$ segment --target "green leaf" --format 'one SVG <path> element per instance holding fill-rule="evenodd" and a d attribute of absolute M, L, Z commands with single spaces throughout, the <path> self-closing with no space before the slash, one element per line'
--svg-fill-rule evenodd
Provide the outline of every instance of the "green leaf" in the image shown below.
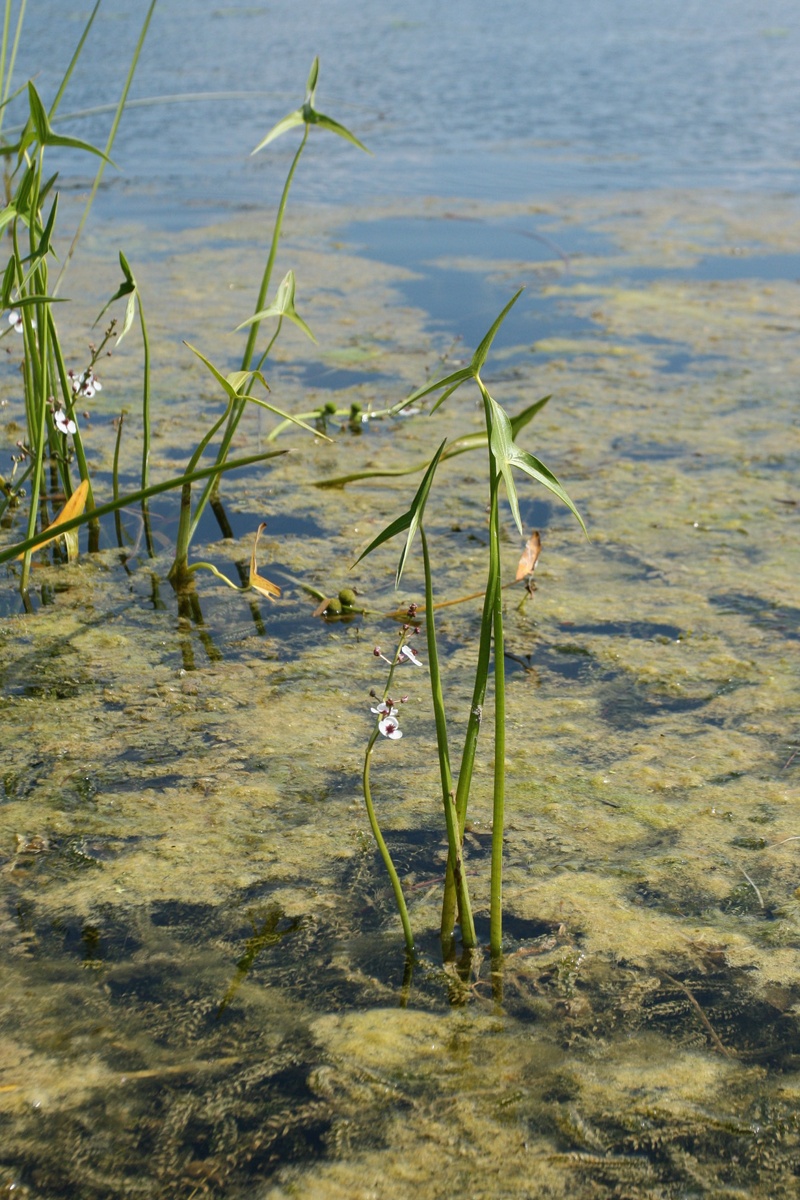
<path fill-rule="evenodd" d="M 543 463 L 527 452 L 514 445 L 510 459 L 510 463 L 541 483 L 564 503 L 577 519 L 584 533 L 588 538 L 588 533 L 582 517 L 574 504 L 558 480 Z"/>
<path fill-rule="evenodd" d="M 14 203 L 11 203 L 4 208 L 0 213 L 0 230 L 15 219 L 18 215 L 17 209 Z"/>
<path fill-rule="evenodd" d="M 319 70 L 319 57 L 315 56 L 312 62 L 306 85 L 306 91 L 305 104 L 313 107 L 315 99 L 315 94 L 318 80 Z"/>
<path fill-rule="evenodd" d="M 40 144 L 46 144 L 48 139 L 52 132 L 46 110 L 32 81 L 27 82 L 30 114 L 35 132 Z"/>
<path fill-rule="evenodd" d="M 343 138 L 358 148 L 369 154 L 372 152 L 351 132 L 343 125 L 331 118 L 321 113 L 314 112 L 313 117 L 309 122 L 318 125 Z"/>
<path fill-rule="evenodd" d="M 48 253 L 53 252 L 51 242 L 52 234 L 55 223 L 59 198 L 58 193 L 56 193 L 47 222 L 42 232 L 38 245 L 35 250 L 29 257 L 31 261 L 38 262 L 42 260 Z M 28 261 L 27 258 L 22 261 Z"/>
<path fill-rule="evenodd" d="M 250 154 L 255 154 L 283 133 L 296 126 L 302 124 L 307 126 L 318 125 L 341 137 L 368 153 L 371 152 L 348 129 L 332 118 L 317 111 L 315 107 L 315 97 L 319 71 L 319 57 L 314 57 L 306 84 L 306 94 L 302 107 L 290 113 L 275 125 Z"/>
<path fill-rule="evenodd" d="M 105 305 L 94 321 L 95 326 L 112 304 L 123 297 L 128 297 L 122 329 L 115 343 L 118 346 L 131 327 L 135 314 L 135 302 L 138 289 L 135 278 L 123 253 L 120 250 L 119 255 L 120 266 L 124 275 L 124 279 L 116 292 Z"/>
<path fill-rule="evenodd" d="M 11 292 L 14 287 L 16 278 L 16 263 L 13 255 L 8 261 L 3 275 L 2 286 L 2 307 L 7 308 L 12 307 Z"/>
<path fill-rule="evenodd" d="M 510 463 L 510 457 L 513 452 L 513 434 L 510 420 L 502 407 L 483 389 L 484 395 L 489 401 L 491 413 L 491 424 L 490 447 L 498 472 L 503 476 L 509 505 L 520 535 L 523 533 L 515 484 Z"/>
<path fill-rule="evenodd" d="M 58 146 L 78 149 L 94 154 L 110 164 L 115 165 L 105 153 L 96 147 L 79 139 L 58 135 L 53 132 L 44 106 L 32 81 L 28 81 L 29 103 L 31 116 L 38 141 L 43 146 Z"/>
<path fill-rule="evenodd" d="M 516 487 L 511 468 L 516 467 L 543 485 L 563 502 L 577 519 L 584 533 L 588 536 L 584 522 L 572 500 L 553 473 L 539 460 L 515 444 L 512 424 L 504 410 L 486 391 L 482 389 L 490 404 L 492 425 L 490 445 L 497 469 L 502 475 L 513 517 L 520 533 L 522 529 Z M 539 401 L 540 408 L 545 401 Z"/>
<path fill-rule="evenodd" d="M 267 387 L 266 382 L 261 372 L 235 372 L 227 377 L 223 376 L 213 364 L 198 350 L 189 343 L 184 340 L 185 345 L 202 361 L 223 389 L 230 400 L 235 401 L 243 400 L 254 403 L 306 430 L 315 436 L 331 441 L 326 435 L 318 431 L 301 419 L 255 396 L 243 393 L 238 390 L 248 376 L 258 378 Z"/>
<path fill-rule="evenodd" d="M 273 302 L 265 309 L 255 314 L 236 327 L 236 332 L 270 316 L 275 316 L 279 318 L 286 317 L 292 321 L 316 344 L 316 339 L 307 325 L 297 312 L 295 306 L 295 274 L 290 270 L 281 282 L 278 288 Z"/>
<path fill-rule="evenodd" d="M 384 529 L 362 553 L 353 565 L 360 561 L 373 550 L 399 533 L 407 530 L 406 541 L 397 567 L 395 587 L 399 587 L 403 571 L 411 549 L 414 537 L 421 521 L 434 476 L 446 444 L 447 439 L 443 440 L 430 464 L 407 513 L 396 520 Z"/>
<path fill-rule="evenodd" d="M 264 386 L 266 390 L 270 390 L 261 372 L 240 370 L 231 373 L 226 376 L 226 380 L 233 391 L 228 394 L 232 396 L 237 396 L 241 395 L 241 390 L 249 381 L 252 377 L 257 377 Z"/>
<path fill-rule="evenodd" d="M 123 252 L 119 251 L 119 259 L 120 265 L 126 280 L 127 284 L 134 288 L 137 287 L 136 281 L 128 262 Z"/>
<path fill-rule="evenodd" d="M 290 129 L 299 125 L 304 124 L 304 118 L 302 109 L 298 109 L 288 115 L 274 125 L 268 133 L 256 147 L 251 152 L 251 156 L 253 156 L 275 139 Z"/>
<path fill-rule="evenodd" d="M 459 370 L 430 384 L 424 385 L 400 402 L 392 407 L 390 412 L 394 413 L 400 411 L 405 407 L 428 394 L 441 388 L 451 386 L 449 394 L 464 381 L 473 377 L 473 373 L 471 367 L 459 369 Z"/>
<path fill-rule="evenodd" d="M 11 307 L 16 308 L 23 308 L 30 305 L 69 302 L 67 297 L 62 297 L 50 296 L 43 294 L 30 294 L 18 298 L 10 302 Z"/>
<path fill-rule="evenodd" d="M 510 418 L 514 439 L 519 433 L 548 402 L 552 396 L 548 395 L 531 405 L 515 416 Z"/>
<path fill-rule="evenodd" d="M 477 374 L 485 362 L 490 348 L 498 330 L 510 310 L 524 290 L 524 288 L 520 288 L 506 305 L 496 319 L 474 353 L 471 365 L 473 373 Z"/>
<path fill-rule="evenodd" d="M 68 521 L 63 522 L 59 529 L 59 537 L 90 520 L 110 514 L 126 506 L 131 506 L 151 497 L 224 472 L 257 464 L 288 452 L 284 450 L 273 451 L 215 464 L 206 468 L 199 469 L 118 498 L 106 504 L 98 506 Z M 52 533 L 45 530 L 22 542 L 0 550 L 0 564 L 7 562 L 51 540 Z"/>

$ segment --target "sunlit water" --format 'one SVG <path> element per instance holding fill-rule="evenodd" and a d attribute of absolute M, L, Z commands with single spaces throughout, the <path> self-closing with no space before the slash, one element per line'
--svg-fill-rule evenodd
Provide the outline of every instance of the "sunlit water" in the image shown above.
<path fill-rule="evenodd" d="M 167 580 L 175 504 L 153 504 L 154 558 L 147 556 L 137 511 L 105 525 L 99 557 L 37 567 L 33 616 L 22 616 L 12 568 L 1 593 L 0 941 L 5 959 L 0 1017 L 0 1186 L 27 1197 L 437 1197 L 794 1197 L 798 1179 L 798 784 L 797 421 L 800 227 L 795 206 L 797 20 L 790 5 L 664 3 L 656 10 L 616 3 L 521 6 L 306 6 L 302 23 L 281 5 L 160 4 L 134 94 L 253 90 L 267 94 L 129 110 L 114 155 L 126 173 L 105 188 L 59 315 L 77 363 L 96 313 L 117 285 L 116 251 L 123 245 L 145 289 L 157 367 L 153 473 L 177 474 L 220 401 L 180 344 L 183 337 L 233 366 L 242 342 L 227 332 L 246 316 L 289 143 L 246 163 L 245 152 L 299 99 L 312 53 L 323 56 L 319 103 L 370 143 L 375 160 L 319 136 L 299 171 L 284 257 L 318 346 L 292 332 L 268 372 L 275 403 L 298 412 L 335 400 L 331 445 L 292 434 L 293 454 L 224 485 L 231 543 L 206 519 L 195 550 L 236 579 L 263 518 L 260 569 L 285 589 L 279 605 L 239 595 L 200 575 L 195 602 L 180 610 Z M 394 545 L 352 571 L 358 552 L 410 502 L 418 474 L 329 490 L 314 485 L 342 473 L 423 462 L 437 443 L 478 429 L 476 399 L 461 391 L 432 417 L 350 424 L 350 403 L 379 409 L 465 359 L 510 294 L 527 287 L 495 343 L 485 379 L 512 414 L 546 393 L 553 398 L 519 440 L 555 469 L 586 517 L 591 541 L 544 491 L 520 487 L 523 523 L 543 533 L 537 593 L 507 592 L 508 764 L 505 972 L 494 984 L 487 961 L 443 963 L 436 932 L 445 851 L 425 671 L 405 668 L 404 741 L 379 745 L 373 770 L 376 803 L 409 900 L 420 960 L 408 972 L 390 894 L 364 815 L 359 774 L 381 672 L 372 647 L 394 643 Z M 480 590 L 487 542 L 482 452 L 443 466 L 428 516 L 440 598 Z M 115 415 L 129 409 L 122 446 L 123 487 L 138 483 L 140 353 L 133 333 L 107 364 L 84 436 L 103 488 L 109 489 Z M 138 19 L 112 3 L 98 25 L 91 70 L 77 79 L 72 108 L 113 98 Z M 468 707 L 480 603 L 441 610 L 440 641 L 456 742 Z M 487 937 L 491 701 L 466 847 L 480 937 Z M 35 4 L 23 57 L 48 92 L 54 14 L 68 50 L 80 24 L 60 5 Z M 369 614 L 325 622 L 299 580 L 329 595 L 354 585 Z M 18 348 L 11 340 L 1 384 L 9 451 L 19 435 Z M 503 573 L 511 579 L 524 541 L 504 516 Z M 244 427 L 247 448 L 264 447 L 271 421 L 253 416 Z M 412 561 L 400 598 L 420 601 L 419 565 Z M 72 130 L 103 139 L 99 118 Z"/>

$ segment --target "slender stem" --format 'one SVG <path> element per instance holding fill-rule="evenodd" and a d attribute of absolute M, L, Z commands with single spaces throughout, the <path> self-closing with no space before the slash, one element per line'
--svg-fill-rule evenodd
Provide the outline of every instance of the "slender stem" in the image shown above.
<path fill-rule="evenodd" d="M 256 366 L 255 370 L 260 371 L 281 331 L 282 326 L 283 316 L 279 316 L 276 328 L 266 348 L 260 358 Z"/>
<path fill-rule="evenodd" d="M 77 45 L 49 111 L 48 116 L 52 122 L 70 79 L 81 55 L 82 50 L 102 1 L 96 0 L 94 7 L 85 25 Z"/>
<path fill-rule="evenodd" d="M 112 489 L 114 501 L 119 503 L 119 458 L 122 432 L 125 414 L 124 410 L 120 414 L 117 427 L 112 472 Z M 114 514 L 117 537 L 119 548 L 123 549 L 123 533 L 120 509 L 116 509 Z"/>
<path fill-rule="evenodd" d="M 362 777 L 362 782 L 366 807 L 373 834 L 391 882 L 404 933 L 407 950 L 411 956 L 414 952 L 414 940 L 404 896 L 399 878 L 389 851 L 381 832 L 377 819 L 372 799 L 370 783 L 370 766 L 372 751 L 379 732 L 376 724 L 367 746 Z"/>
<path fill-rule="evenodd" d="M 287 175 L 277 213 L 268 257 L 263 274 L 254 312 L 260 312 L 265 305 L 281 234 L 283 221 L 293 178 L 308 138 L 310 126 L 306 123 L 302 138 Z M 246 402 L 242 401 L 233 408 L 217 454 L 217 463 L 224 461 L 245 407 Z M 254 322 L 250 327 L 240 369 L 246 371 L 250 369 L 261 322 Z M 216 478 L 211 480 L 203 490 L 194 515 L 189 540 L 195 531 L 202 512 L 211 494 L 217 495 L 220 481 Z"/>
<path fill-rule="evenodd" d="M 97 506 L 90 514 L 85 513 L 68 521 L 61 522 L 58 527 L 59 536 L 86 523 L 90 523 L 113 512 L 121 506 L 133 505 L 169 490 L 173 490 L 185 484 L 206 479 L 215 472 L 237 469 L 257 464 L 284 452 L 271 451 L 199 469 L 190 475 L 183 475 L 151 486 L 144 491 L 140 490 L 105 504 Z M 51 540 L 54 535 L 50 530 L 44 530 L 39 533 L 20 542 L 0 550 L 0 564 L 22 556 L 42 544 Z"/>
<path fill-rule="evenodd" d="M 495 592 L 501 588 L 499 562 L 493 559 L 490 548 L 490 560 L 481 621 L 481 628 L 474 686 L 458 777 L 456 804 L 460 836 L 463 841 L 469 799 L 488 679 L 490 673 Z M 498 497 L 496 483 L 496 470 L 489 442 L 491 430 L 491 418 L 488 403 L 484 401 L 489 459 L 490 497 L 489 530 L 497 523 Z M 448 862 L 445 884 L 442 913 L 442 935 L 447 937 L 447 931 L 452 929 L 455 916 L 456 902 L 455 882 Z"/>
<path fill-rule="evenodd" d="M 275 260 L 277 254 L 288 197 L 295 172 L 308 138 L 310 126 L 305 123 L 303 136 L 294 157 L 285 182 L 275 222 L 269 255 L 263 274 L 254 312 L 260 312 L 265 306 Z M 241 370 L 249 370 L 251 365 L 260 326 L 260 322 L 254 322 L 250 328 L 241 366 Z"/>
<path fill-rule="evenodd" d="M 33 537 L 35 533 L 38 505 L 43 475 L 45 446 L 47 438 L 46 418 L 48 409 L 46 401 L 48 325 L 46 318 L 47 305 L 36 306 L 39 311 L 39 322 L 40 374 L 36 397 L 38 410 L 36 416 L 35 466 L 32 479 L 30 505 L 28 520 L 27 539 Z M 31 321 L 27 314 L 30 310 L 27 306 L 23 311 L 25 323 L 26 351 L 34 358 L 35 337 L 33 328 L 29 328 Z M 20 590 L 24 594 L 28 589 L 31 560 L 30 551 L 24 554 Z"/>
<path fill-rule="evenodd" d="M 104 150 L 106 156 L 110 155 L 144 42 L 157 0 L 151 0 L 131 61 L 121 95 L 118 103 Z M 62 279 L 73 256 L 92 207 L 106 167 L 106 159 L 101 159 L 91 190 L 75 233 L 54 286 L 53 295 L 57 294 Z M 94 11 L 89 19 L 89 25 L 94 18 Z M 82 41 L 76 53 L 80 52 Z M 57 100 L 61 98 L 60 91 Z"/>
<path fill-rule="evenodd" d="M 72 419 L 75 399 L 72 391 L 51 308 L 47 306 L 48 323 L 50 330 L 50 338 L 54 355 L 65 409 L 68 417 Z M 87 495 L 87 509 L 91 509 L 94 504 L 94 499 L 87 462 L 79 427 L 73 437 L 73 443 L 75 450 L 80 478 L 89 482 L 89 489 Z"/>
<path fill-rule="evenodd" d="M 187 572 L 189 547 L 195 526 L 191 521 L 191 497 L 192 485 L 191 480 L 187 478 L 183 486 L 177 535 L 175 556 L 169 578 L 181 579 Z M 221 427 L 230 413 L 234 402 L 230 399 L 222 415 L 207 432 L 196 449 L 187 467 L 186 476 L 191 474 L 213 436 Z"/>
<path fill-rule="evenodd" d="M 490 575 L 494 578 L 493 597 L 495 718 L 494 723 L 494 773 L 490 908 L 490 949 L 494 959 L 502 955 L 502 884 L 505 781 L 505 665 L 503 619 L 502 607 L 503 599 L 500 583 L 500 531 L 498 498 L 499 476 L 492 459 L 491 470 L 492 500 L 490 526 Z M 487 423 L 489 419 L 489 404 L 486 400 Z"/>
<path fill-rule="evenodd" d="M 27 0 L 22 0 L 19 10 L 13 44 L 7 65 L 5 61 L 11 5 L 10 0 L 7 0 L 3 34 L 2 57 L 3 67 L 5 75 L 2 94 L 3 103 L 8 99 L 10 92 L 15 62 L 21 34 Z M 0 122 L 1 122 L 4 109 L 0 113 Z"/>
<path fill-rule="evenodd" d="M 477 943 L 465 873 L 463 866 L 462 837 L 459 828 L 449 756 L 447 727 L 435 630 L 435 609 L 433 601 L 432 577 L 428 544 L 422 524 L 419 528 L 424 563 L 426 606 L 425 618 L 431 690 L 435 719 L 442 794 L 449 849 L 448 871 L 452 876 L 456 896 L 463 943 L 465 948 L 473 949 Z M 452 936 L 452 921 L 449 928 L 441 930 L 445 941 Z"/>
<path fill-rule="evenodd" d="M 143 346 L 143 392 L 142 401 L 143 437 L 141 479 L 141 489 L 146 489 L 149 484 L 149 464 L 151 433 L 150 424 L 150 347 L 141 294 L 137 287 L 136 295 Z"/>

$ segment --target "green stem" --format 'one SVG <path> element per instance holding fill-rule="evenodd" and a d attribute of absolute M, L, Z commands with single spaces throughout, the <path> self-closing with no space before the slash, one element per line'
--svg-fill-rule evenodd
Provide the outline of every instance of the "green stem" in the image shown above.
<path fill-rule="evenodd" d="M 428 545 L 423 526 L 419 527 L 424 566 L 426 606 L 425 616 L 430 678 L 436 728 L 442 795 L 449 847 L 448 870 L 452 876 L 457 899 L 463 946 L 472 950 L 477 943 L 462 855 L 462 837 L 459 829 L 449 757 L 447 727 L 435 630 L 435 609 L 433 599 L 432 577 Z M 442 931 L 445 940 L 452 935 L 452 927 Z"/>
<path fill-rule="evenodd" d="M 215 472 L 232 470 L 257 464 L 286 451 L 272 451 L 239 459 L 231 460 L 222 465 L 217 464 L 198 470 L 189 475 L 184 475 L 164 481 L 97 507 L 90 513 L 86 513 L 58 525 L 58 535 L 112 513 L 122 506 L 133 505 L 169 490 L 173 490 L 185 484 L 207 479 Z M 0 551 L 0 564 L 18 558 L 53 538 L 53 529 L 43 531 L 21 542 Z"/>
<path fill-rule="evenodd" d="M 192 474 L 196 465 L 212 438 L 225 421 L 232 409 L 233 401 L 230 399 L 222 415 L 207 432 L 196 449 L 187 467 L 187 478 L 183 486 L 174 562 L 170 572 L 170 578 L 180 579 L 186 575 L 190 542 L 195 527 L 191 521 L 191 496 L 192 484 L 188 476 Z"/>
<path fill-rule="evenodd" d="M 115 113 L 104 151 L 106 156 L 110 155 L 147 32 L 157 0 L 151 0 L 131 61 L 123 88 Z M 54 286 L 53 295 L 57 294 L 59 286 L 74 253 L 92 207 L 106 167 L 106 159 L 101 159 L 91 190 L 75 233 Z M 90 26 L 96 11 L 97 5 L 89 20 Z M 83 42 L 82 40 L 75 55 L 80 53 Z M 71 71 L 75 60 L 74 58 L 69 70 Z M 60 91 L 57 100 L 62 97 Z M 87 25 L 84 36 L 88 31 Z"/>
<path fill-rule="evenodd" d="M 38 306 L 39 312 L 39 321 L 40 375 L 37 393 L 38 410 L 36 414 L 35 468 L 33 472 L 27 534 L 28 539 L 32 538 L 35 532 L 44 465 L 44 455 L 47 438 L 46 418 L 48 409 L 46 401 L 48 324 L 46 318 L 46 305 Z M 31 354 L 32 360 L 35 343 L 34 332 L 29 315 L 30 309 L 26 306 L 23 310 L 25 325 L 26 346 Z M 24 555 L 20 589 L 23 594 L 27 593 L 29 581 L 31 561 L 30 551 L 26 551 Z"/>
<path fill-rule="evenodd" d="M 11 0 L 6 0 L 2 42 L 2 49 L 0 53 L 0 81 L 2 81 L 2 101 L 7 102 L 10 92 L 13 74 L 24 18 L 27 0 L 22 0 L 19 10 L 13 44 L 8 62 L 6 64 L 6 54 L 11 11 Z M 4 107 L 0 112 L 0 126 L 5 112 Z"/>
<path fill-rule="evenodd" d="M 73 418 L 75 397 L 72 391 L 51 308 L 47 306 L 47 315 L 51 342 L 65 410 L 69 418 Z M 87 509 L 92 509 L 94 502 L 93 491 L 79 427 L 73 437 L 73 441 L 81 480 L 89 480 L 89 489 L 87 495 Z"/>
<path fill-rule="evenodd" d="M 263 274 L 254 312 L 260 312 L 265 306 L 275 260 L 282 230 L 282 226 L 291 186 L 295 172 L 308 138 L 310 125 L 306 124 L 301 142 L 295 154 L 285 182 L 273 230 L 270 250 Z M 227 455 L 231 442 L 244 410 L 245 402 L 241 401 L 233 408 L 217 454 L 216 463 L 223 462 Z M 210 496 L 218 493 L 219 483 L 217 479 L 210 481 L 201 494 L 192 521 L 189 539 L 193 536 L 203 510 Z M 240 369 L 246 371 L 250 369 L 261 322 L 254 322 L 250 327 Z"/>
<path fill-rule="evenodd" d="M 119 458 L 122 432 L 125 414 L 123 410 L 118 419 L 112 470 L 112 489 L 114 501 L 119 503 Z M 120 509 L 118 508 L 114 514 L 117 537 L 119 548 L 123 549 L 123 534 Z"/>
<path fill-rule="evenodd" d="M 49 111 L 48 115 L 51 122 L 55 115 L 65 92 L 70 79 L 79 60 L 84 45 L 102 1 L 96 0 L 95 5 L 87 21 L 77 45 Z"/>
<path fill-rule="evenodd" d="M 483 708 L 491 663 L 493 620 L 496 593 L 501 594 L 499 554 L 496 559 L 492 555 L 490 534 L 490 561 L 481 622 L 481 628 L 474 686 L 458 777 L 456 804 L 460 836 L 463 841 L 469 797 L 471 790 L 477 747 L 483 715 Z M 489 523 L 490 530 L 498 524 L 498 501 L 497 474 L 490 446 L 491 414 L 489 404 L 484 398 L 484 404 L 487 433 L 487 446 L 489 453 L 490 502 Z M 456 895 L 455 882 L 448 862 L 442 912 L 442 935 L 446 938 L 448 930 L 452 931 L 456 908 Z"/>
<path fill-rule="evenodd" d="M 143 422 L 143 436 L 141 482 L 142 489 L 146 489 L 149 484 L 149 464 L 151 433 L 150 424 L 150 347 L 141 294 L 137 287 L 136 297 L 138 304 L 138 308 L 143 347 L 143 371 L 144 375 L 143 382 L 142 412 Z"/>
<path fill-rule="evenodd" d="M 372 799 L 370 783 L 370 764 L 373 748 L 379 733 L 377 724 L 368 743 L 366 751 L 362 779 L 363 789 L 368 816 L 374 837 L 391 882 L 404 933 L 407 950 L 411 956 L 414 952 L 414 940 L 405 900 L 399 878 L 378 823 Z"/>
<path fill-rule="evenodd" d="M 498 493 L 500 477 L 492 463 L 492 504 L 490 528 L 490 574 L 494 576 L 493 597 L 495 718 L 494 723 L 494 779 L 490 903 L 490 948 L 493 958 L 499 958 L 502 953 L 502 891 L 505 773 L 505 673 L 502 589 L 499 585 L 500 565 L 500 535 Z"/>

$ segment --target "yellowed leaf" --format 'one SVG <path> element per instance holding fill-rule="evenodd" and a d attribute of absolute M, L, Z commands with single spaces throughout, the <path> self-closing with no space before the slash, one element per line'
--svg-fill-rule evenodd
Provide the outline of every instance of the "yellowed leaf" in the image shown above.
<path fill-rule="evenodd" d="M 533 574 L 541 551 L 541 540 L 539 532 L 534 530 L 529 538 L 519 562 L 516 574 L 515 582 Z"/>
<path fill-rule="evenodd" d="M 261 522 L 256 533 L 251 557 L 249 577 L 249 585 L 263 596 L 271 600 L 279 598 L 282 590 L 276 585 L 258 573 L 256 557 L 257 547 L 262 530 L 266 527 L 266 523 Z"/>
<path fill-rule="evenodd" d="M 89 485 L 88 479 L 82 481 L 44 532 L 48 530 L 55 530 L 52 536 L 35 548 L 40 550 L 60 536 L 70 539 L 70 534 L 59 535 L 56 527 L 82 514 L 85 508 Z M 77 555 L 77 547 L 73 544 L 73 552 L 70 552 L 70 546 L 68 541 L 68 556 L 71 562 Z M 17 556 L 17 561 L 24 559 L 24 554 Z"/>

